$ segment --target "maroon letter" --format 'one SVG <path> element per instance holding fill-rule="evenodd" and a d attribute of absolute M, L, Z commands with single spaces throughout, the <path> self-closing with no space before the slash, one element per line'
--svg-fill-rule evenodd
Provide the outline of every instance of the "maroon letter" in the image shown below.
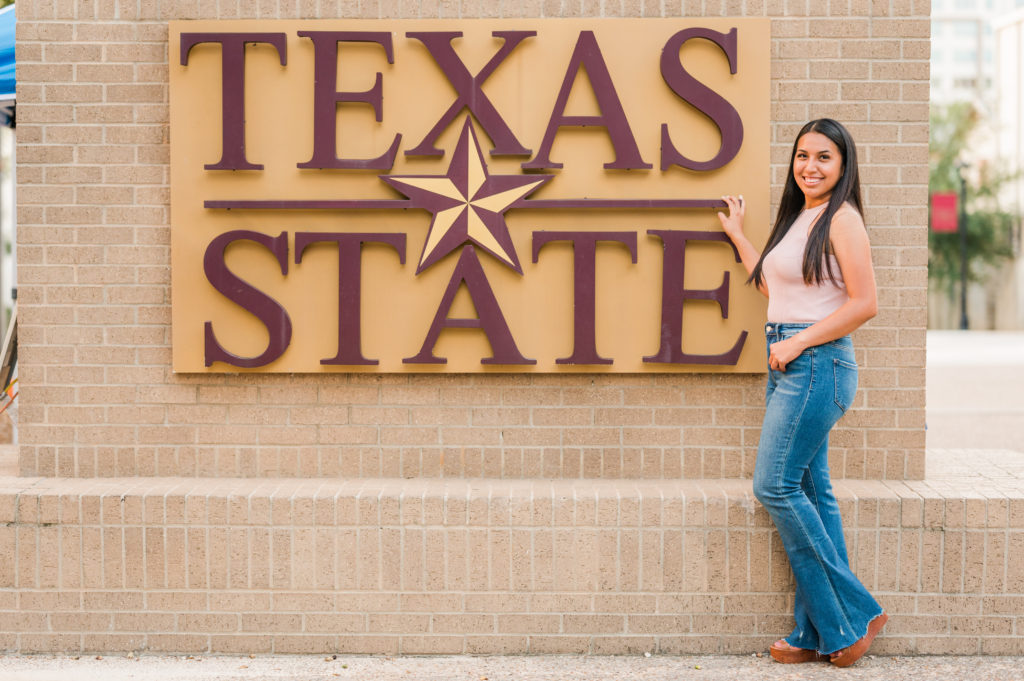
<path fill-rule="evenodd" d="M 536 35 L 536 31 L 494 31 L 492 35 L 504 40 L 502 47 L 480 71 L 476 76 L 471 75 L 452 47 L 451 40 L 462 36 L 462 32 L 408 32 L 407 37 L 418 39 L 425 45 L 457 92 L 458 97 L 425 137 L 414 149 L 406 150 L 405 155 L 424 156 L 443 156 L 443 151 L 433 146 L 437 138 L 464 108 L 468 107 L 494 144 L 491 155 L 528 155 L 532 152 L 522 146 L 491 102 L 481 89 L 483 82 L 489 77 L 516 46 L 526 38 Z"/>
<path fill-rule="evenodd" d="M 573 243 L 574 257 L 574 345 L 571 357 L 555 359 L 557 364 L 612 364 L 614 360 L 601 357 L 597 354 L 595 337 L 596 333 L 595 306 L 596 287 L 595 276 L 596 245 L 600 241 L 613 241 L 625 244 L 630 251 L 632 263 L 637 263 L 637 242 L 635 232 L 612 232 L 534 231 L 533 236 L 533 263 L 537 262 L 540 249 L 546 244 L 555 241 L 569 241 Z"/>
<path fill-rule="evenodd" d="M 326 365 L 377 365 L 379 360 L 366 359 L 361 352 L 361 253 L 363 243 L 383 243 L 391 246 L 398 252 L 401 264 L 405 263 L 406 234 L 396 233 L 328 233 L 300 232 L 295 235 L 295 261 L 298 265 L 307 246 L 314 243 L 329 242 L 337 244 L 339 269 L 338 348 L 337 354 L 332 358 L 321 359 L 320 363 Z"/>
<path fill-rule="evenodd" d="M 563 164 L 550 161 L 551 148 L 558 129 L 563 126 L 597 126 L 606 128 L 616 154 L 616 160 L 612 163 L 605 163 L 603 167 L 607 169 L 647 169 L 653 167 L 642 159 L 598 44 L 592 31 L 582 31 L 570 60 L 537 157 L 532 161 L 521 164 L 523 168 L 562 168 Z M 565 110 L 572 87 L 581 67 L 585 69 L 601 112 L 600 116 L 566 116 Z"/>
<path fill-rule="evenodd" d="M 275 237 L 248 230 L 237 230 L 224 233 L 213 239 L 206 250 L 204 258 L 204 271 L 207 278 L 217 291 L 255 316 L 267 327 L 269 338 L 268 346 L 263 353 L 255 357 L 240 357 L 225 350 L 216 339 L 210 320 L 204 323 L 205 365 L 209 368 L 216 360 L 241 367 L 257 367 L 266 365 L 280 357 L 289 345 L 292 333 L 292 325 L 286 310 L 276 301 L 229 271 L 225 262 L 225 251 L 231 243 L 241 240 L 250 240 L 262 245 L 273 253 L 279 264 L 283 275 L 288 273 L 288 240 L 286 231 Z"/>
<path fill-rule="evenodd" d="M 661 71 L 664 79 L 673 92 L 710 118 L 720 130 L 721 146 L 716 156 L 708 161 L 701 162 L 688 159 L 677 151 L 670 138 L 667 124 L 662 124 L 661 133 L 662 161 L 660 170 L 665 170 L 674 165 L 697 171 L 713 170 L 722 167 L 734 158 L 740 149 L 743 138 L 743 124 L 738 112 L 728 101 L 687 73 L 680 63 L 679 54 L 682 45 L 691 38 L 703 38 L 714 42 L 727 55 L 731 74 L 737 74 L 737 29 L 733 28 L 726 34 L 705 28 L 690 28 L 677 32 L 666 44 L 661 55 Z"/>
<path fill-rule="evenodd" d="M 448 359 L 434 356 L 433 349 L 443 328 L 478 328 L 483 330 L 492 347 L 492 357 L 482 359 L 480 364 L 536 364 L 536 360 L 528 359 L 522 356 L 517 347 L 473 247 L 467 244 L 463 248 L 451 278 L 420 351 L 416 356 L 403 359 L 403 363 L 446 364 Z M 451 318 L 447 316 L 461 283 L 465 283 L 477 312 L 479 318 Z"/>
<path fill-rule="evenodd" d="M 736 364 L 747 336 L 747 330 L 743 331 L 734 346 L 726 352 L 715 355 L 699 355 L 685 353 L 682 349 L 682 321 L 683 303 L 688 299 L 711 300 L 719 303 L 723 318 L 728 318 L 728 304 L 729 272 L 724 272 L 723 284 L 712 290 L 697 290 L 684 288 L 685 249 L 688 240 L 722 241 L 732 245 L 727 236 L 720 232 L 657 230 L 648 230 L 648 234 L 660 237 L 664 246 L 661 333 L 661 345 L 658 354 L 644 358 L 643 362 L 683 364 Z M 741 262 L 736 247 L 732 246 L 737 263 Z"/>
<path fill-rule="evenodd" d="M 249 163 L 246 158 L 245 151 L 244 111 L 245 43 L 269 43 L 277 49 L 282 67 L 286 64 L 287 50 L 286 35 L 282 33 L 181 33 L 180 38 L 180 65 L 187 65 L 190 50 L 196 44 L 213 42 L 221 44 L 222 60 L 222 158 L 217 164 L 205 164 L 204 169 L 256 170 L 263 169 L 264 165 Z"/>
<path fill-rule="evenodd" d="M 337 159 L 337 106 L 343 102 L 361 102 L 369 104 L 374 108 L 377 123 L 382 121 L 382 74 L 377 72 L 374 87 L 367 91 L 357 92 L 337 92 L 338 42 L 372 42 L 380 44 L 384 48 L 389 65 L 394 63 L 391 33 L 385 32 L 338 31 L 297 31 L 298 36 L 311 38 L 314 45 L 314 125 L 313 156 L 308 162 L 297 164 L 298 168 L 337 169 L 353 168 L 360 169 L 390 169 L 394 163 L 401 137 L 397 133 L 388 151 L 375 159 Z"/>

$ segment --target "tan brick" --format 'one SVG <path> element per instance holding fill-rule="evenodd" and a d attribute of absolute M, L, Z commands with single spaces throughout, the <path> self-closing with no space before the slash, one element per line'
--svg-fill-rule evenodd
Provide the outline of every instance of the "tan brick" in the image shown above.
<path fill-rule="evenodd" d="M 178 653 L 185 653 L 206 652 L 209 648 L 209 636 L 186 634 L 148 634 L 146 638 L 146 646 L 148 650 L 157 652 Z"/>
<path fill-rule="evenodd" d="M 366 621 L 364 615 L 344 614 L 307 614 L 305 618 L 305 631 L 311 632 L 350 633 L 361 633 L 366 631 Z"/>
<path fill-rule="evenodd" d="M 464 639 L 460 636 L 403 636 L 401 640 L 401 653 L 406 655 L 427 654 L 459 654 L 463 652 L 464 646 Z"/>
<path fill-rule="evenodd" d="M 242 636 L 224 635 L 212 635 L 210 639 L 210 652 L 226 654 L 268 654 L 273 652 L 273 640 L 270 636 L 260 635 L 246 635 Z"/>
<path fill-rule="evenodd" d="M 368 619 L 368 631 L 372 633 L 416 633 L 429 631 L 430 625 L 430 616 L 414 614 L 369 614 Z"/>
<path fill-rule="evenodd" d="M 253 613 L 246 613 L 241 615 L 241 631 L 258 633 L 281 632 L 287 633 L 301 631 L 303 618 L 300 614 Z M 309 631 L 316 631 L 314 628 Z"/>
<path fill-rule="evenodd" d="M 615 654 L 638 654 L 650 652 L 657 649 L 654 637 L 638 636 L 610 636 L 608 637 L 598 637 L 594 639 L 593 652 L 600 655 Z"/>
<path fill-rule="evenodd" d="M 873 37 L 926 38 L 930 37 L 930 21 L 926 19 L 895 19 L 891 20 L 879 19 L 872 21 L 871 30 Z"/>
<path fill-rule="evenodd" d="M 20 639 L 20 648 L 25 653 L 47 653 L 51 654 L 60 653 L 73 653 L 81 650 L 80 635 L 76 634 L 21 634 Z"/>
<path fill-rule="evenodd" d="M 518 615 L 505 614 L 497 616 L 497 624 L 499 633 L 524 633 L 528 634 L 557 633 L 561 631 L 561 617 L 557 615 Z"/>
<path fill-rule="evenodd" d="M 981 655 L 995 655 L 1020 656 L 1024 650 L 1024 642 L 1018 637 L 1006 637 L 1002 638 L 986 638 L 981 640 Z"/>
<path fill-rule="evenodd" d="M 493 655 L 522 654 L 528 649 L 527 637 L 521 636 L 499 635 L 501 636 L 465 636 L 465 654 L 480 655 L 486 654 Z"/>
<path fill-rule="evenodd" d="M 565 615 L 563 619 L 563 625 L 565 633 L 572 634 L 586 633 L 595 634 L 608 634 L 621 633 L 625 631 L 625 617 L 613 615 Z"/>
<path fill-rule="evenodd" d="M 338 638 L 337 651 L 341 653 L 352 653 L 386 655 L 393 655 L 399 653 L 399 637 L 395 636 L 342 636 Z"/>
<path fill-rule="evenodd" d="M 533 654 L 580 654 L 590 652 L 590 638 L 585 636 L 538 636 L 530 635 L 528 643 L 528 653 Z"/>

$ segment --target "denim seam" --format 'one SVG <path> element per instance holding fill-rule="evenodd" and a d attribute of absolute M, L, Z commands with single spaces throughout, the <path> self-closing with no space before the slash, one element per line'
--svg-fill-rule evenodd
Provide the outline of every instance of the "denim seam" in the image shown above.
<path fill-rule="evenodd" d="M 818 500 L 816 488 L 814 481 L 812 476 L 808 476 L 808 481 L 813 497 L 812 504 L 818 513 L 820 518 L 820 511 L 818 508 Z M 819 647 L 821 643 L 821 638 L 820 633 L 816 631 L 818 641 L 817 642 Z M 809 620 L 809 612 L 807 616 Z"/>
<path fill-rule="evenodd" d="M 813 556 L 826 578 L 828 589 L 837 610 L 841 614 L 848 631 L 854 631 L 847 613 L 840 602 L 832 580 L 827 578 L 828 572 L 817 551 L 812 551 Z M 804 399 L 799 414 L 802 416 L 806 410 L 812 391 L 815 375 L 813 357 L 814 347 L 807 349 L 811 352 L 810 377 Z M 795 430 L 801 418 L 797 417 L 791 420 L 791 426 L 787 432 L 785 447 L 787 461 L 791 454 Z M 803 520 L 793 507 L 791 500 L 787 498 L 786 502 L 793 517 L 800 526 L 804 536 L 808 536 L 808 529 Z M 782 471 L 785 467 L 785 459 L 782 466 L 777 467 L 775 484 L 777 489 L 781 488 Z M 847 646 L 841 646 L 837 650 Z"/>
<path fill-rule="evenodd" d="M 839 608 L 842 613 L 845 620 L 848 625 L 851 623 L 850 615 L 841 599 L 836 598 L 836 601 L 839 606 Z M 817 511 L 818 505 L 818 497 L 813 478 L 809 478 L 808 480 L 813 496 L 813 504 Z M 830 578 L 829 583 L 832 588 L 833 595 L 835 593 L 835 589 Z M 839 559 L 838 551 L 835 556 Z M 853 630 L 852 625 L 849 629 Z M 822 563 L 819 559 L 819 565 Z M 858 636 L 856 640 L 860 640 Z M 842 646 L 841 649 L 847 646 Z M 821 642 L 819 637 L 819 644 Z M 826 575 L 828 574 L 826 570 Z M 817 553 L 815 553 L 816 557 Z"/>
<path fill-rule="evenodd" d="M 834 400 L 835 404 L 840 408 L 844 415 L 848 410 L 850 405 L 844 404 L 840 401 L 840 382 L 839 373 L 837 367 L 841 366 L 854 371 L 858 369 L 857 365 L 838 358 L 833 358 Z"/>

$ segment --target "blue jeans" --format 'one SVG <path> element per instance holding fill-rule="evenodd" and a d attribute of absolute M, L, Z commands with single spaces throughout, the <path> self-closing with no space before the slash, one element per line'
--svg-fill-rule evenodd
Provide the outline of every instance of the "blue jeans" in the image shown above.
<path fill-rule="evenodd" d="M 831 653 L 849 646 L 866 634 L 868 623 L 882 612 L 882 608 L 850 570 L 838 505 L 831 484 L 828 465 L 828 432 L 852 403 L 857 385 L 857 371 L 851 339 L 847 336 L 828 343 L 808 348 L 787 365 L 785 373 L 769 369 L 766 393 L 766 409 L 754 474 L 754 494 L 771 515 L 787 553 L 796 583 L 794 615 L 797 624 L 786 640 L 791 646 Z M 792 336 L 811 324 L 766 324 L 767 346 Z"/>

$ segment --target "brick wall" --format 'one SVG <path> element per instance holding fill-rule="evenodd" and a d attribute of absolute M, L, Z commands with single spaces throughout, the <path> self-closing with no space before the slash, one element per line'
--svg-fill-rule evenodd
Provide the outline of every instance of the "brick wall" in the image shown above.
<path fill-rule="evenodd" d="M 741 375 L 623 376 L 173 375 L 170 371 L 166 21 L 185 18 L 491 16 L 510 11 L 508 3 L 364 3 L 323 0 L 35 0 L 19 3 L 18 199 L 21 350 L 20 477 L 0 477 L 0 556 L 0 640 L 0 651 L 341 652 L 379 653 L 654 652 L 749 652 L 763 649 L 791 625 L 792 582 L 776 535 L 745 480 L 697 479 L 750 477 L 762 408 L 762 377 Z M 923 477 L 929 3 L 925 0 L 689 0 L 671 3 L 525 2 L 513 9 L 516 16 L 768 16 L 772 18 L 772 160 L 777 201 L 794 132 L 810 117 L 832 116 L 848 124 L 859 144 L 881 313 L 855 336 L 862 369 L 857 403 L 833 434 L 833 469 L 837 484 L 854 569 L 893 617 L 874 652 L 1022 654 L 1024 490 L 1017 478 Z M 960 460 L 982 461 L 979 452 L 957 452 Z"/>
<path fill-rule="evenodd" d="M 168 106 L 166 20 L 194 18 L 436 17 L 525 16 L 772 16 L 772 158 L 777 199 L 794 133 L 810 117 L 832 116 L 848 124 L 860 146 L 869 227 L 880 294 L 880 314 L 855 337 L 862 369 L 858 402 L 833 434 L 833 469 L 836 477 L 912 479 L 924 476 L 924 365 L 926 309 L 927 127 L 929 24 L 927 0 L 774 0 L 598 3 L 525 2 L 507 3 L 271 1 L 35 0 L 18 4 L 18 234 L 21 361 L 20 470 L 26 476 L 434 476 L 646 478 L 750 477 L 761 417 L 762 377 L 749 375 L 629 376 L 334 375 L 326 376 L 200 376 L 171 374 L 168 196 Z"/>
<path fill-rule="evenodd" d="M 783 549 L 766 513 L 752 498 L 749 481 L 638 481 L 624 486 L 589 480 L 524 483 L 501 480 L 344 481 L 7 479 L 0 482 L 0 567 L 0 652 L 105 652 L 451 654 L 566 653 L 622 654 L 747 653 L 764 649 L 792 627 L 792 579 Z M 871 652 L 875 654 L 1024 654 L 1024 488 L 1020 480 L 979 478 L 932 481 L 843 481 L 836 484 L 853 567 L 893 619 Z"/>

